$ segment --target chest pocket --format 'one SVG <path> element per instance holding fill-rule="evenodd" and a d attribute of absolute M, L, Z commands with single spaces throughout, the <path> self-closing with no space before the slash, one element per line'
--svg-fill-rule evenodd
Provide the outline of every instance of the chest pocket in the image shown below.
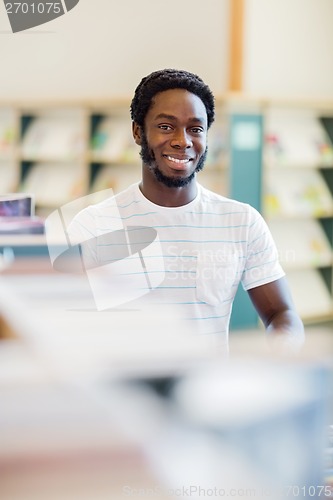
<path fill-rule="evenodd" d="M 198 257 L 197 263 L 196 284 L 196 293 L 197 299 L 211 305 L 216 306 L 233 295 L 234 295 L 234 285 L 236 281 L 238 268 L 238 263 L 239 259 L 237 254 L 233 254 L 231 255 L 220 255 L 216 257 L 202 255 Z"/>

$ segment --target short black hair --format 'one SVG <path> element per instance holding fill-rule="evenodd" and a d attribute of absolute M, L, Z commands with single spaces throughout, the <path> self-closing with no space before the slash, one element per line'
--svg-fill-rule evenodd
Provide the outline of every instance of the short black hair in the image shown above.
<path fill-rule="evenodd" d="M 157 93 L 171 89 L 182 88 L 198 96 L 202 101 L 205 106 L 207 114 L 207 119 L 208 129 L 213 122 L 215 115 L 215 110 L 214 97 L 208 85 L 204 83 L 202 79 L 197 75 L 184 70 L 170 69 L 163 69 L 154 72 L 143 78 L 137 87 L 130 107 L 131 117 L 133 121 L 137 123 L 140 127 L 144 128 L 144 121 L 147 113 L 152 104 L 153 98 Z"/>

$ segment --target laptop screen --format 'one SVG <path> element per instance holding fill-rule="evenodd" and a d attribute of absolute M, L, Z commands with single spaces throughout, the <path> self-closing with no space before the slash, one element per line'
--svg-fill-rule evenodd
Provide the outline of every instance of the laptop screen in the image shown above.
<path fill-rule="evenodd" d="M 34 215 L 34 201 L 32 196 L 23 194 L 16 193 L 14 194 L 0 195 L 0 217 L 25 217 Z"/>

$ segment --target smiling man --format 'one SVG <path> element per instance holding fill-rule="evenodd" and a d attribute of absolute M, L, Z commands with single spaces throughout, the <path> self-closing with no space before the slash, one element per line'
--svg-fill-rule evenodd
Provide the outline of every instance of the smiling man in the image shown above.
<path fill-rule="evenodd" d="M 194 198 L 196 193 L 195 174 L 203 168 L 207 149 L 207 137 L 208 123 L 206 109 L 200 98 L 194 94 L 184 89 L 171 89 L 158 94 L 154 98 L 154 105 L 148 110 L 143 123 L 133 122 L 133 133 L 136 143 L 141 146 L 141 155 L 144 165 L 148 167 L 143 170 L 142 190 L 145 190 L 144 185 L 147 184 L 147 189 L 152 190 L 152 195 L 157 201 L 157 196 L 163 192 L 167 194 L 163 205 L 177 206 L 179 204 L 186 204 Z M 169 190 L 164 190 L 165 186 L 169 188 L 186 188 L 176 191 L 183 197 L 177 201 L 171 199 Z M 153 181 L 153 185 L 149 188 L 149 181 Z"/>
<path fill-rule="evenodd" d="M 295 351 L 302 345 L 304 334 L 302 322 L 295 310 L 284 273 L 279 263 L 276 248 L 268 228 L 260 214 L 249 205 L 223 197 L 204 188 L 197 181 L 197 174 L 203 169 L 207 150 L 207 133 L 214 120 L 214 98 L 209 88 L 197 75 L 181 70 L 166 69 L 154 72 L 142 79 L 135 92 L 131 105 L 132 129 L 135 142 L 141 147 L 142 169 L 142 180 L 109 200 L 84 210 L 73 220 L 69 232 L 73 241 L 90 241 L 83 249 L 87 259 L 100 267 L 113 261 L 114 246 L 98 238 L 120 228 L 150 227 L 157 232 L 160 245 L 159 255 L 147 254 L 142 274 L 153 276 L 163 272 L 163 278 L 157 286 L 151 286 L 148 279 L 146 299 L 150 305 L 166 304 L 181 314 L 194 333 L 205 335 L 221 351 L 228 352 L 228 330 L 233 301 L 239 284 L 247 291 L 274 345 Z"/>

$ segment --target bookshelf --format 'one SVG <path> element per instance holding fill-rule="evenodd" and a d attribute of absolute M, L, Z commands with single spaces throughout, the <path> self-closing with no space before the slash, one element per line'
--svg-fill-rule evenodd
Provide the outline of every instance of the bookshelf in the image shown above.
<path fill-rule="evenodd" d="M 333 107 L 313 105 L 288 106 L 269 104 L 264 111 L 265 127 L 263 157 L 263 211 L 278 247 L 282 264 L 286 272 L 296 306 L 306 324 L 333 318 L 333 285 L 332 276 L 333 254 L 333 133 Z"/>
<path fill-rule="evenodd" d="M 8 106 L 0 106 L 0 192 L 5 193 L 15 190 L 16 187 L 19 181 L 19 175 L 17 167 L 17 140 L 18 126 L 17 122 L 18 116 L 15 109 Z"/>
<path fill-rule="evenodd" d="M 140 179 L 140 162 L 139 151 L 132 138 L 129 110 L 129 103 L 116 102 L 112 105 L 106 106 L 97 106 L 92 109 L 89 118 L 88 171 L 89 169 L 89 192 L 96 192 L 105 189 L 111 188 L 114 192 L 118 192 Z"/>
<path fill-rule="evenodd" d="M 19 167 L 20 181 L 18 187 L 19 191 L 34 193 L 37 212 L 46 213 L 56 207 L 85 194 L 88 182 L 85 162 L 87 133 L 85 109 L 78 107 L 46 106 L 42 107 L 21 110 L 19 122 L 19 134 L 20 138 L 19 151 Z"/>
<path fill-rule="evenodd" d="M 208 133 L 208 152 L 205 166 L 198 179 L 203 186 L 224 196 L 228 196 L 230 191 L 229 188 L 230 181 L 229 170 L 229 164 L 230 160 L 229 153 L 229 119 L 225 107 L 225 103 L 221 100 L 217 100 L 216 107 L 216 118 Z"/>

